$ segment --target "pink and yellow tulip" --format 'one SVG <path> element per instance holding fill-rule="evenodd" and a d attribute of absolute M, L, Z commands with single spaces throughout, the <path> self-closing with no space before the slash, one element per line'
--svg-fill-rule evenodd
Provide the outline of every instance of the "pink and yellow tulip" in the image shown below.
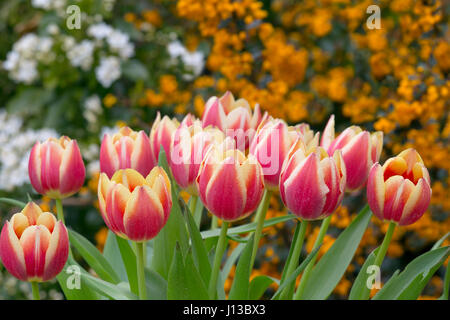
<path fill-rule="evenodd" d="M 169 156 L 171 142 L 175 131 L 180 126 L 179 122 L 175 119 L 171 119 L 167 116 L 165 116 L 161 119 L 160 113 L 158 112 L 157 116 L 152 126 L 149 136 L 152 153 L 152 160 L 154 164 L 158 163 L 159 154 L 161 146 L 163 147 L 167 157 L 169 161 Z M 193 120 L 189 117 L 185 123 L 188 124 Z"/>
<path fill-rule="evenodd" d="M 156 166 L 151 171 L 145 179 L 138 171 L 131 169 L 126 169 L 117 171 L 110 180 L 105 173 L 102 173 L 99 180 L 98 195 L 100 211 L 107 226 L 115 233 L 123 238 L 139 242 L 147 241 L 155 237 L 163 227 L 167 221 L 172 206 L 171 187 L 170 181 L 165 171 L 160 167 Z"/>
<path fill-rule="evenodd" d="M 13 215 L 9 222 L 8 220 L 3 227 L 0 238 L 0 257 L 3 264 L 10 273 L 17 278 L 23 281 L 29 281 L 38 282 L 47 281 L 52 279 L 61 272 L 67 260 L 69 251 L 69 243 L 67 229 L 61 221 L 57 221 L 54 215 L 48 212 L 42 212 L 39 206 L 32 202 L 26 205 L 22 211 Z"/>
<path fill-rule="evenodd" d="M 262 169 L 260 165 L 252 155 L 247 158 L 240 150 L 234 149 L 235 144 L 230 138 L 226 138 L 222 144 L 212 146 L 207 153 L 201 165 L 196 181 L 200 197 L 203 203 L 208 210 L 219 218 L 226 221 L 234 221 L 244 218 L 253 212 L 257 207 L 262 197 L 264 188 L 264 183 Z"/>
<path fill-rule="evenodd" d="M 174 178 L 181 188 L 182 188 L 192 195 L 198 195 L 197 187 L 195 180 L 198 174 L 201 162 L 209 149 L 213 144 L 222 143 L 225 138 L 224 133 L 218 129 L 210 127 L 204 128 L 199 123 L 195 123 L 190 126 L 185 126 L 181 125 L 175 132 L 170 151 L 170 159 L 169 163 Z"/>
<path fill-rule="evenodd" d="M 351 126 L 346 129 L 335 139 L 334 116 L 331 116 L 323 133 L 321 141 L 321 146 L 326 149 L 329 155 L 333 155 L 336 150 L 341 150 L 347 172 L 347 190 L 352 191 L 363 188 L 366 184 L 369 171 L 373 164 L 379 160 L 383 144 L 383 134 L 380 130 L 371 134 L 367 131 L 363 131 L 359 126 Z"/>
<path fill-rule="evenodd" d="M 416 150 L 412 149 L 408 149 L 401 152 L 398 156 L 388 159 L 383 166 L 377 163 L 371 168 L 368 180 L 367 189 L 367 196 L 369 205 L 372 211 L 379 219 L 393 221 L 401 225 L 408 225 L 417 221 L 424 213 L 428 207 L 431 197 L 430 176 L 420 156 Z"/>
<path fill-rule="evenodd" d="M 305 145 L 303 141 L 299 138 L 289 151 L 281 172 L 279 185 L 281 198 L 283 202 L 290 211 L 304 220 L 311 220 L 322 219 L 334 212 L 341 202 L 345 191 L 346 179 L 346 172 L 345 165 L 340 150 L 336 150 L 332 157 L 328 156 L 327 152 L 321 147 L 317 147 L 313 146 L 309 148 Z"/>
<path fill-rule="evenodd" d="M 144 176 L 147 176 L 152 168 L 157 164 L 153 158 L 149 139 L 145 132 L 143 131 L 136 132 L 128 127 L 123 127 L 117 133 L 112 136 L 106 133 L 101 144 L 100 155 L 100 171 L 106 173 L 109 178 L 111 178 L 117 170 L 130 168 L 134 169 Z"/>
<path fill-rule="evenodd" d="M 283 120 L 270 118 L 260 125 L 250 146 L 250 153 L 255 156 L 262 167 L 264 175 L 265 185 L 269 190 L 274 190 L 278 188 L 280 174 L 284 160 L 294 142 L 300 137 L 303 141 L 309 145 L 318 145 L 318 133 L 316 136 L 309 128 L 304 125 L 300 125 L 293 127 L 286 124 Z"/>
<path fill-rule="evenodd" d="M 220 129 L 228 136 L 233 138 L 236 142 L 238 149 L 243 150 L 248 148 L 260 123 L 267 117 L 267 112 L 262 117 L 259 105 L 255 105 L 253 113 L 248 102 L 244 99 L 235 100 L 231 92 L 228 91 L 220 98 L 214 96 L 209 99 L 206 104 L 202 119 L 203 127 L 211 125 Z"/>
<path fill-rule="evenodd" d="M 85 178 L 85 168 L 77 142 L 63 135 L 60 139 L 50 138 L 43 143 L 37 142 L 32 149 L 29 160 L 28 167 L 30 181 L 35 190 L 39 193 L 54 199 L 62 199 L 70 196 L 77 192 L 83 186 Z"/>

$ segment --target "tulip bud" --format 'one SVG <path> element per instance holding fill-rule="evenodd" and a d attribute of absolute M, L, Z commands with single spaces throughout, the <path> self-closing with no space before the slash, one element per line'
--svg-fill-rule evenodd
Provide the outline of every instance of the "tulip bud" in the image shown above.
<path fill-rule="evenodd" d="M 22 211 L 13 215 L 9 222 L 8 220 L 3 227 L 0 238 L 0 257 L 3 264 L 10 273 L 17 278 L 23 281 L 33 281 L 38 282 L 47 281 L 52 279 L 61 272 L 67 260 L 69 251 L 69 243 L 67 229 L 61 221 L 57 221 L 54 215 L 48 212 L 42 212 L 39 206 L 32 202 L 26 205 Z"/>
<path fill-rule="evenodd" d="M 28 167 L 30 181 L 35 190 L 39 193 L 54 199 L 62 199 L 70 196 L 77 192 L 83 186 L 85 177 L 85 168 L 77 142 L 63 135 L 60 139 L 50 138 L 43 143 L 37 142 L 31 150 Z"/>
<path fill-rule="evenodd" d="M 124 127 L 111 137 L 109 134 L 105 134 L 101 145 L 100 154 L 100 168 L 101 172 L 105 172 L 110 179 L 117 170 L 130 168 L 136 170 L 144 176 L 148 175 L 150 171 L 156 164 L 153 159 L 148 136 L 142 131 L 138 132 L 134 131 L 128 127 Z"/>
<path fill-rule="evenodd" d="M 308 220 L 322 219 L 334 212 L 341 202 L 345 191 L 346 177 L 346 171 L 343 159 L 340 150 L 336 150 L 332 157 L 328 156 L 327 152 L 321 147 L 313 147 L 307 148 L 300 137 L 290 150 L 285 161 L 281 172 L 279 185 L 281 198 L 283 202 L 290 211 L 303 219 Z"/>
<path fill-rule="evenodd" d="M 116 234 L 121 237 L 138 242 L 146 241 L 155 237 L 164 226 L 167 221 L 172 206 L 171 189 L 170 181 L 165 171 L 160 167 L 156 166 L 151 171 L 145 179 L 139 172 L 132 169 L 125 169 L 117 171 L 110 180 L 106 174 L 102 173 L 99 180 L 98 195 L 100 211 L 107 226 Z"/>
<path fill-rule="evenodd" d="M 388 159 L 383 166 L 377 163 L 371 168 L 368 179 L 367 188 L 367 196 L 369 205 L 373 213 L 381 220 L 390 220 L 396 222 L 400 225 L 408 225 L 417 221 L 425 212 L 430 202 L 432 190 L 429 173 L 417 151 L 413 149 L 408 149 L 401 152 L 398 156 Z"/>
<path fill-rule="evenodd" d="M 235 142 L 230 138 L 226 138 L 222 144 L 212 146 L 207 153 L 200 167 L 196 181 L 201 200 L 207 209 L 219 218 L 228 221 L 235 221 L 246 217 L 256 209 L 262 197 L 264 186 L 263 175 L 261 166 L 251 154 L 248 158 L 239 150 L 235 149 Z"/>
<path fill-rule="evenodd" d="M 248 102 L 244 99 L 235 100 L 231 92 L 227 91 L 221 98 L 211 97 L 206 104 L 202 119 L 203 127 L 211 125 L 216 127 L 223 131 L 228 136 L 233 138 L 236 142 L 238 150 L 246 150 L 249 146 L 253 138 L 259 124 L 267 117 L 267 112 L 262 117 L 259 105 L 256 105 L 253 113 Z"/>
<path fill-rule="evenodd" d="M 302 126 L 291 127 L 286 124 L 283 120 L 270 118 L 262 124 L 260 125 L 250 146 L 250 153 L 255 156 L 262 167 L 263 171 L 266 188 L 273 190 L 277 189 L 279 184 L 279 177 L 284 160 L 292 145 L 299 137 L 301 138 L 308 137 L 310 144 L 314 141 L 317 146 L 318 136 L 317 134 L 315 139 L 313 138 L 309 139 L 309 132 L 306 127 Z"/>
<path fill-rule="evenodd" d="M 174 178 L 181 188 L 182 188 L 192 195 L 198 195 L 197 187 L 195 181 L 196 177 L 197 177 L 200 165 L 206 153 L 212 144 L 222 143 L 225 138 L 224 133 L 218 129 L 210 127 L 202 128 L 200 124 L 197 123 L 187 127 L 182 125 L 175 131 L 170 150 L 170 159 L 169 163 Z"/>
<path fill-rule="evenodd" d="M 347 173 L 347 190 L 351 191 L 359 189 L 364 187 L 366 182 L 369 171 L 373 164 L 379 160 L 383 144 L 383 134 L 380 130 L 371 134 L 367 131 L 363 131 L 359 126 L 352 126 L 345 129 L 336 139 L 334 128 L 334 116 L 331 116 L 323 133 L 321 142 L 321 146 L 326 149 L 329 155 L 334 154 L 335 150 L 341 150 L 345 164 Z"/>
<path fill-rule="evenodd" d="M 168 158 L 172 138 L 175 131 L 179 126 L 179 122 L 175 119 L 171 119 L 167 116 L 163 116 L 162 120 L 159 111 L 154 122 L 149 136 L 152 153 L 153 162 L 156 164 L 158 161 L 161 146 L 163 147 L 167 157 Z M 190 120 L 186 120 L 186 121 L 190 122 Z"/>

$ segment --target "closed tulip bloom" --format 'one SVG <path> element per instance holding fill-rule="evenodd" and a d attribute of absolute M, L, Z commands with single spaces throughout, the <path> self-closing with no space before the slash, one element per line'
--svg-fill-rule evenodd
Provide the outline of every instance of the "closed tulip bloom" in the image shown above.
<path fill-rule="evenodd" d="M 363 131 L 359 126 L 351 126 L 346 129 L 335 139 L 334 116 L 331 116 L 323 133 L 321 144 L 327 151 L 329 155 L 334 154 L 335 150 L 341 150 L 345 164 L 347 173 L 347 190 L 351 191 L 363 188 L 366 184 L 369 171 L 373 164 L 378 161 L 381 153 L 383 142 L 383 134 L 380 130 L 371 134 L 367 131 Z"/>
<path fill-rule="evenodd" d="M 85 168 L 77 142 L 63 135 L 60 139 L 50 138 L 43 143 L 37 142 L 31 150 L 28 167 L 30 181 L 35 190 L 39 193 L 54 199 L 62 199 L 70 196 L 77 192 L 83 186 L 85 178 Z"/>
<path fill-rule="evenodd" d="M 170 147 L 173 135 L 176 130 L 180 125 L 176 119 L 171 119 L 167 116 L 163 116 L 162 120 L 159 111 L 154 122 L 149 136 L 152 153 L 152 158 L 154 163 L 158 163 L 159 154 L 161 146 L 163 147 L 167 157 L 167 159 L 170 151 Z M 190 123 L 193 119 L 186 119 L 186 123 Z"/>
<path fill-rule="evenodd" d="M 105 134 L 101 145 L 100 154 L 100 171 L 106 173 L 109 178 L 111 178 L 117 170 L 130 168 L 136 170 L 144 176 L 147 176 L 152 168 L 157 164 L 154 160 L 150 146 L 150 142 L 148 137 L 144 131 L 137 132 L 127 127 L 123 127 L 117 133 L 112 136 Z"/>
<path fill-rule="evenodd" d="M 283 120 L 270 118 L 262 124 L 260 125 L 250 146 L 250 153 L 255 156 L 258 161 L 262 166 L 266 188 L 270 190 L 274 190 L 278 188 L 280 174 L 284 160 L 294 142 L 300 137 L 301 138 L 307 137 L 309 141 L 307 143 L 315 143 L 317 146 L 318 139 L 318 135 L 316 135 L 316 139 L 309 137 L 309 132 L 306 127 L 302 126 L 291 127 L 286 124 Z"/>
<path fill-rule="evenodd" d="M 235 139 L 238 149 L 243 150 L 248 148 L 260 123 L 267 117 L 267 112 L 262 117 L 259 105 L 255 105 L 253 113 L 248 102 L 244 99 L 235 100 L 231 92 L 227 91 L 221 98 L 215 97 L 211 97 L 206 104 L 202 119 L 203 127 L 214 126 L 223 131 L 226 135 Z"/>
<path fill-rule="evenodd" d="M 420 156 L 416 150 L 412 149 L 408 149 L 401 152 L 398 156 L 388 159 L 383 166 L 377 163 L 373 165 L 369 175 L 367 186 L 367 196 L 369 205 L 372 211 L 379 219 L 393 221 L 401 225 L 408 225 L 417 221 L 424 213 L 429 205 L 432 191 L 431 191 L 429 174 Z"/>
<path fill-rule="evenodd" d="M 340 150 L 336 150 L 331 158 L 322 147 L 317 147 L 313 146 L 309 148 L 299 138 L 289 151 L 281 172 L 279 185 L 281 198 L 283 202 L 290 211 L 304 220 L 311 220 L 322 219 L 334 212 L 341 202 L 345 191 L 346 177 L 346 172 L 345 165 Z"/>
<path fill-rule="evenodd" d="M 3 227 L 0 238 L 0 257 L 3 264 L 10 273 L 17 278 L 23 281 L 33 281 L 38 282 L 47 281 L 52 279 L 61 272 L 67 260 L 69 251 L 69 243 L 67 229 L 61 221 L 57 221 L 54 215 L 48 212 L 42 212 L 39 206 L 32 202 L 26 205 L 22 211 L 13 215 L 9 222 L 8 220 Z"/>
<path fill-rule="evenodd" d="M 219 218 L 226 221 L 235 221 L 246 217 L 256 209 L 262 197 L 264 186 L 263 175 L 261 166 L 251 154 L 248 158 L 240 151 L 233 148 L 235 144 L 230 142 L 230 138 L 226 138 L 222 144 L 212 146 L 207 153 L 201 165 L 196 181 L 200 197 L 203 203 L 208 210 Z"/>
<path fill-rule="evenodd" d="M 102 173 L 99 180 L 98 195 L 100 211 L 107 226 L 116 234 L 121 237 L 138 242 L 146 241 L 155 237 L 164 226 L 167 221 L 172 206 L 171 189 L 170 181 L 165 171 L 160 167 L 156 166 L 151 171 L 145 179 L 138 171 L 131 169 L 125 169 L 117 171 L 110 180 L 106 174 Z"/>
<path fill-rule="evenodd" d="M 208 150 L 213 144 L 222 143 L 225 138 L 224 133 L 218 129 L 210 127 L 204 128 L 198 122 L 190 126 L 185 126 L 181 125 L 175 132 L 171 147 L 169 164 L 174 178 L 181 188 L 182 188 L 192 195 L 198 195 L 197 187 L 195 181 L 202 161 Z"/>

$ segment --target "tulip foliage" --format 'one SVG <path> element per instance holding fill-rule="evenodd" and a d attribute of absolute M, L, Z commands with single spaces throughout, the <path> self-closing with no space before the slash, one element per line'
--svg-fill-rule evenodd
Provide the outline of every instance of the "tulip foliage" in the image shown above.
<path fill-rule="evenodd" d="M 383 141 L 382 133 L 369 133 L 354 125 L 335 137 L 334 117 L 330 118 L 319 142 L 319 133 L 314 133 L 307 124 L 289 125 L 282 120 L 261 114 L 258 106 L 253 112 L 246 100 L 235 100 L 231 93 L 226 93 L 222 98 L 213 97 L 207 102 L 202 121 L 189 114 L 182 122 L 158 115 L 149 134 L 126 127 L 113 135 L 105 135 L 101 144 L 100 160 L 101 173 L 98 186 L 98 210 L 109 230 L 105 246 L 102 253 L 82 235 L 64 224 L 63 199 L 77 193 L 84 182 L 85 170 L 77 142 L 66 137 L 36 143 L 29 160 L 30 181 L 38 193 L 56 199 L 58 220 L 53 213 L 43 211 L 33 202 L 26 204 L 10 199 L 6 202 L 23 208 L 4 224 L 0 239 L 0 257 L 5 268 L 18 279 L 31 282 L 34 297 L 39 298 L 38 283 L 56 277 L 67 299 L 260 299 L 273 286 L 271 299 L 328 299 L 350 264 L 373 215 L 389 224 L 384 240 L 367 258 L 352 286 L 349 299 L 370 299 L 371 293 L 370 271 L 374 266 L 380 268 L 395 229 L 416 222 L 426 211 L 431 198 L 430 176 L 420 155 L 411 148 L 379 165 Z M 449 256 L 450 248 L 442 245 L 448 234 L 427 252 L 411 261 L 405 269 L 392 275 L 380 290 L 372 292 L 372 299 L 417 299 L 430 278 Z M 296 224 L 290 248 L 280 280 L 263 274 L 250 278 L 264 228 L 283 223 Z M 318 260 L 318 253 L 328 229 L 331 217 L 349 191 L 366 195 L 368 203 Z M 311 220 L 321 220 L 321 228 L 309 256 L 302 255 L 304 241 L 309 236 L 307 226 Z M 270 198 L 278 193 L 289 214 L 266 219 Z M 236 272 L 229 291 L 225 291 L 224 284 L 233 266 Z M 229 254 L 225 254 L 230 240 L 241 242 Z M 183 189 L 190 197 L 187 203 L 180 194 Z M 448 288 L 441 298 L 448 298 Z"/>

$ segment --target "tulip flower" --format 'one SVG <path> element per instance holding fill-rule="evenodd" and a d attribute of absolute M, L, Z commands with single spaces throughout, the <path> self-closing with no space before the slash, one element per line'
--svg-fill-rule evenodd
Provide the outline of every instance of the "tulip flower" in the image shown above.
<path fill-rule="evenodd" d="M 244 218 L 256 209 L 261 199 L 263 193 L 264 187 L 263 175 L 261 166 L 252 155 L 247 158 L 240 150 L 231 148 L 235 145 L 231 138 L 226 138 L 222 144 L 212 146 L 207 153 L 200 167 L 198 175 L 196 179 L 197 185 L 201 199 L 206 208 L 219 218 L 226 221 L 234 221 Z"/>
<path fill-rule="evenodd" d="M 165 171 L 160 167 L 156 165 L 145 179 L 138 171 L 131 169 L 122 169 L 116 172 L 110 180 L 106 174 L 102 173 L 99 180 L 98 193 L 99 205 L 101 214 L 108 228 L 120 237 L 131 240 L 136 242 L 137 273 L 138 277 L 139 297 L 146 300 L 145 271 L 145 241 L 152 239 L 158 234 L 167 222 L 172 207 L 171 186 L 170 181 Z"/>
<path fill-rule="evenodd" d="M 217 127 L 225 133 L 226 135 L 235 139 L 238 149 L 243 150 L 248 148 L 253 138 L 259 124 L 267 117 L 267 112 L 262 117 L 259 105 L 256 105 L 253 113 L 248 102 L 244 99 L 235 100 L 231 92 L 226 92 L 221 98 L 215 97 L 211 97 L 206 104 L 202 119 L 203 127 L 206 127 L 210 125 Z"/>
<path fill-rule="evenodd" d="M 285 158 L 294 142 L 300 137 L 307 145 L 318 144 L 318 134 L 315 135 L 309 128 L 304 125 L 300 125 L 293 127 L 288 126 L 283 120 L 270 118 L 264 123 L 260 125 L 250 146 L 250 153 L 255 156 L 258 161 L 262 166 L 266 188 L 270 190 L 274 190 L 278 188 L 280 172 Z"/>
<path fill-rule="evenodd" d="M 430 176 L 419 154 L 413 149 L 408 149 L 401 152 L 398 156 L 388 159 L 382 167 L 379 163 L 375 163 L 370 171 L 367 186 L 367 196 L 369 205 L 373 213 L 381 220 L 389 220 L 397 223 L 400 225 L 409 225 L 417 221 L 424 213 L 428 207 L 431 197 Z"/>
<path fill-rule="evenodd" d="M 321 147 L 312 147 L 308 149 L 300 138 L 299 138 L 289 151 L 280 175 L 279 187 L 282 201 L 291 212 L 305 220 L 311 220 L 322 219 L 333 213 L 340 203 L 344 194 L 346 182 L 346 168 L 340 151 L 336 150 L 332 157 L 328 156 L 327 152 Z"/>
<path fill-rule="evenodd" d="M 198 195 L 197 187 L 195 180 L 198 174 L 201 162 L 212 144 L 222 143 L 225 138 L 224 133 L 218 129 L 210 127 L 202 128 L 200 123 L 195 123 L 189 126 L 185 126 L 181 125 L 175 132 L 170 151 L 170 159 L 169 163 L 174 178 L 181 188 L 185 189 L 188 193 L 194 196 Z"/>
<path fill-rule="evenodd" d="M 153 163 L 158 163 L 159 154 L 161 146 L 163 147 L 169 161 L 168 155 L 170 151 L 170 147 L 174 132 L 180 126 L 179 122 L 175 119 L 171 119 L 167 116 L 163 116 L 162 120 L 159 111 L 154 122 L 149 136 L 152 155 Z M 188 124 L 193 120 L 190 119 L 186 119 L 185 123 Z"/>
<path fill-rule="evenodd" d="M 153 168 L 145 179 L 138 171 L 131 169 L 122 169 L 117 171 L 110 180 L 105 173 L 102 173 L 99 180 L 98 195 L 100 211 L 107 226 L 115 233 L 123 238 L 139 242 L 147 241 L 155 237 L 166 223 L 172 206 L 171 189 L 170 181 L 166 173 L 162 168 L 157 166 Z"/>
<path fill-rule="evenodd" d="M 30 181 L 35 190 L 39 193 L 54 199 L 62 199 L 70 196 L 79 191 L 84 183 L 85 175 L 85 168 L 77 142 L 63 135 L 60 139 L 50 138 L 43 143 L 37 142 L 31 150 L 28 167 Z"/>
<path fill-rule="evenodd" d="M 127 127 L 123 127 L 117 133 L 112 136 L 105 134 L 101 145 L 100 154 L 100 168 L 101 172 L 105 172 L 110 179 L 117 170 L 130 168 L 134 169 L 144 176 L 147 176 L 152 168 L 157 164 L 154 160 L 150 146 L 150 142 L 148 137 L 144 131 L 137 132 Z"/>
<path fill-rule="evenodd" d="M 390 221 L 389 225 L 382 243 L 379 247 L 378 252 L 373 263 L 376 266 L 381 267 L 383 261 L 394 233 L 397 224 L 401 226 L 409 225 L 417 221 L 424 213 L 429 206 L 432 192 L 430 185 L 430 176 L 420 156 L 416 150 L 412 149 L 408 149 L 401 152 L 398 156 L 388 159 L 383 166 L 377 163 L 373 165 L 370 171 L 367 184 L 367 193 L 368 203 L 371 210 L 378 219 Z M 370 289 L 364 288 L 358 296 L 359 299 L 368 299 L 370 295 Z"/>
<path fill-rule="evenodd" d="M 52 213 L 42 211 L 39 206 L 30 201 L 21 212 L 14 214 L 10 220 L 6 222 L 2 229 L 0 237 L 0 259 L 7 270 L 15 277 L 23 281 L 32 281 L 33 293 L 38 295 L 38 290 L 36 293 L 37 282 L 47 281 L 52 279 L 61 272 L 68 258 L 69 248 L 69 243 L 67 229 L 61 221 L 57 221 L 55 217 Z"/>
<path fill-rule="evenodd" d="M 346 129 L 335 139 L 334 120 L 334 116 L 331 116 L 325 129 L 321 141 L 321 146 L 326 149 L 329 155 L 334 154 L 335 150 L 341 149 L 347 172 L 347 190 L 351 191 L 360 189 L 364 187 L 368 176 L 369 171 L 373 164 L 378 161 L 381 153 L 383 142 L 383 134 L 380 130 L 371 134 L 357 126 L 351 126 Z"/>

